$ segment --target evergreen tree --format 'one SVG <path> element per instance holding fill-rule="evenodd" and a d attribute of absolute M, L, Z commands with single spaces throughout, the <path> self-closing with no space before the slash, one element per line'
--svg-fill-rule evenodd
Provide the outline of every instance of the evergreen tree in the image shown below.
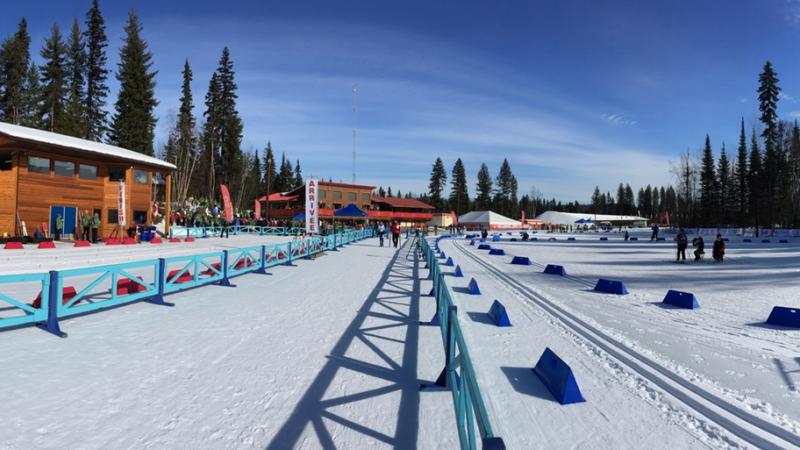
<path fill-rule="evenodd" d="M 800 222 L 800 196 L 800 128 L 796 120 L 792 128 L 790 137 L 788 158 L 791 181 L 791 192 L 792 194 L 790 198 L 793 206 L 791 210 L 791 225 L 796 227 Z"/>
<path fill-rule="evenodd" d="M 85 36 L 86 50 L 86 86 L 85 109 L 87 128 L 86 138 L 97 141 L 102 139 L 107 129 L 107 113 L 104 108 L 108 91 L 106 82 L 108 76 L 106 49 L 108 42 L 106 37 L 104 20 L 99 8 L 99 0 L 93 0 L 91 9 L 87 12 Z"/>
<path fill-rule="evenodd" d="M 264 172 L 263 174 L 265 191 L 267 195 L 269 195 L 277 191 L 276 187 L 277 179 L 277 175 L 274 155 L 271 146 L 271 142 L 268 141 L 265 151 L 264 162 Z"/>
<path fill-rule="evenodd" d="M 440 211 L 445 209 L 442 199 L 442 195 L 446 183 L 447 177 L 444 165 L 441 158 L 437 158 L 432 168 L 429 185 L 429 197 L 432 204 L 434 206 Z"/>
<path fill-rule="evenodd" d="M 743 117 L 741 120 L 739 141 L 737 151 L 737 158 L 736 165 L 733 172 L 733 193 L 735 209 L 737 212 L 737 223 L 741 226 L 747 226 L 748 196 L 749 191 L 748 178 L 749 171 L 746 138 Z"/>
<path fill-rule="evenodd" d="M 155 153 L 153 147 L 154 133 L 157 119 L 153 113 L 158 102 L 155 98 L 155 76 L 158 72 L 152 70 L 152 54 L 148 51 L 146 42 L 141 38 L 142 26 L 137 15 L 131 10 L 125 29 L 126 36 L 123 46 L 120 50 L 120 61 L 116 77 L 120 84 L 120 90 L 116 101 L 110 139 L 116 145 L 151 156 Z"/>
<path fill-rule="evenodd" d="M 624 184 L 620 183 L 617 190 L 616 201 L 616 214 L 621 215 L 625 215 L 626 213 L 627 198 Z"/>
<path fill-rule="evenodd" d="M 382 186 L 378 188 L 378 193 L 376 194 L 380 197 L 386 197 L 386 192 Z"/>
<path fill-rule="evenodd" d="M 752 224 L 758 229 L 761 223 L 762 208 L 758 207 L 762 201 L 763 172 L 761 155 L 755 130 L 753 130 L 751 138 L 751 146 L 749 160 L 749 167 L 747 184 L 749 188 L 748 198 L 749 204 L 749 211 L 752 218 Z"/>
<path fill-rule="evenodd" d="M 759 78 L 758 98 L 759 102 L 760 119 L 764 126 L 762 133 L 764 140 L 765 148 L 763 162 L 763 172 L 761 189 L 764 203 L 766 207 L 766 217 L 769 227 L 775 223 L 776 216 L 775 212 L 776 208 L 776 184 L 779 177 L 780 162 L 777 148 L 780 137 L 778 127 L 777 104 L 780 94 L 779 81 L 770 61 L 767 61 Z"/>
<path fill-rule="evenodd" d="M 224 47 L 218 66 L 217 73 L 219 85 L 219 120 L 218 127 L 220 135 L 220 182 L 228 184 L 231 190 L 237 190 L 236 182 L 242 169 L 241 163 L 242 153 L 240 148 L 243 129 L 243 125 L 236 107 L 237 95 L 237 86 L 234 80 L 233 62 L 230 57 L 229 49 Z M 285 178 L 287 184 L 291 182 L 291 177 Z M 291 172 L 291 164 L 289 163 L 289 172 Z"/>
<path fill-rule="evenodd" d="M 44 129 L 44 123 L 40 114 L 41 108 L 41 97 L 40 74 L 36 64 L 31 62 L 23 83 L 20 114 L 17 118 L 20 125 L 33 128 Z"/>
<path fill-rule="evenodd" d="M 198 160 L 196 121 L 193 112 L 194 107 L 191 86 L 193 74 L 187 58 L 182 74 L 182 81 L 180 103 L 180 107 L 177 120 L 174 142 L 174 156 L 171 160 L 178 168 L 173 177 L 173 186 L 174 198 L 179 204 L 183 204 L 188 196 L 188 192 Z"/>
<path fill-rule="evenodd" d="M 392 191 L 391 187 L 388 187 L 387 190 L 386 196 L 389 197 L 393 197 Z"/>
<path fill-rule="evenodd" d="M 513 204 L 516 197 L 517 182 L 512 172 L 508 161 L 504 158 L 495 181 L 495 185 L 494 206 L 499 209 L 500 214 L 507 216 L 513 216 L 516 205 Z"/>
<path fill-rule="evenodd" d="M 203 147 L 201 159 L 201 168 L 200 172 L 204 182 L 203 190 L 206 196 L 210 199 L 214 199 L 218 182 L 219 167 L 220 163 L 219 148 L 221 137 L 220 126 L 219 126 L 221 114 L 220 109 L 220 88 L 217 74 L 215 72 L 211 77 L 208 90 L 205 97 L 204 102 L 206 109 L 204 113 L 205 120 L 202 137 L 203 141 Z"/>
<path fill-rule="evenodd" d="M 466 177 L 465 168 L 460 158 L 458 158 L 453 166 L 451 180 L 451 192 L 449 198 L 451 209 L 455 211 L 457 215 L 461 215 L 469 210 L 469 202 L 468 187 Z"/>
<path fill-rule="evenodd" d="M 44 119 L 46 129 L 50 131 L 62 132 L 62 121 L 65 111 L 65 102 L 67 90 L 66 81 L 67 76 L 66 69 L 66 48 L 58 24 L 53 24 L 51 33 L 40 53 L 45 63 L 40 68 L 41 84 L 41 100 L 40 105 L 41 109 L 39 115 Z"/>
<path fill-rule="evenodd" d="M 603 197 L 599 190 L 599 186 L 596 186 L 591 197 L 592 211 L 595 214 L 601 214 L 603 205 Z"/>
<path fill-rule="evenodd" d="M 488 168 L 486 164 L 483 162 L 477 176 L 476 195 L 475 203 L 476 209 L 483 211 L 492 209 L 492 202 L 493 182 Z"/>
<path fill-rule="evenodd" d="M 0 50 L 0 115 L 3 121 L 20 125 L 22 116 L 32 115 L 33 111 L 26 110 L 26 106 L 23 101 L 26 93 L 25 86 L 31 73 L 30 43 L 31 39 L 28 33 L 26 20 L 22 18 L 19 23 L 17 32 L 12 37 L 5 39 Z"/>
<path fill-rule="evenodd" d="M 293 184 L 294 187 L 302 186 L 304 185 L 304 181 L 301 170 L 299 158 L 296 162 L 294 169 L 294 173 Z"/>
<path fill-rule="evenodd" d="M 714 223 L 716 216 L 716 202 L 717 194 L 716 190 L 717 180 L 715 172 L 715 162 L 710 142 L 710 137 L 706 135 L 705 143 L 702 160 L 700 202 L 701 224 L 705 226 L 710 226 Z"/>
<path fill-rule="evenodd" d="M 281 161 L 281 165 L 279 171 L 278 178 L 280 185 L 280 192 L 288 191 L 295 187 L 294 184 L 294 175 L 291 163 L 288 159 L 286 159 L 284 154 L 282 154 Z"/>
<path fill-rule="evenodd" d="M 717 203 L 718 211 L 717 220 L 722 225 L 730 225 L 730 214 L 732 202 L 731 194 L 732 195 L 730 170 L 730 163 L 727 156 L 725 147 L 723 142 L 717 168 Z"/>
<path fill-rule="evenodd" d="M 65 113 L 62 122 L 61 130 L 64 134 L 85 139 L 88 133 L 85 109 L 85 81 L 84 74 L 86 69 L 85 60 L 85 47 L 77 19 L 75 17 L 67 46 L 66 63 L 67 92 Z"/>
<path fill-rule="evenodd" d="M 625 214 L 630 215 L 635 215 L 636 211 L 635 200 L 633 191 L 630 185 L 626 183 L 625 190 Z"/>

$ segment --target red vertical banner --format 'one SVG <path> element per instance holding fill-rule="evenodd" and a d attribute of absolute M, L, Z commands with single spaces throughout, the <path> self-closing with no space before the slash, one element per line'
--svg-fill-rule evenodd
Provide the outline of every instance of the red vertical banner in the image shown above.
<path fill-rule="evenodd" d="M 228 188 L 226 185 L 222 184 L 220 187 L 223 202 L 224 210 L 224 217 L 227 222 L 230 223 L 233 221 L 233 211 Z"/>
<path fill-rule="evenodd" d="M 256 220 L 262 219 L 261 218 L 261 207 L 260 202 L 257 198 L 254 202 L 254 212 Z"/>

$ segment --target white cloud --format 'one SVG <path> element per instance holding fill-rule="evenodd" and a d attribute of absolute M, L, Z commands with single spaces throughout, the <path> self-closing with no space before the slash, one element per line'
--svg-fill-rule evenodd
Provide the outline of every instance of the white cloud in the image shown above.
<path fill-rule="evenodd" d="M 604 113 L 600 115 L 609 122 L 615 125 L 621 125 L 632 126 L 637 125 L 638 121 L 634 119 L 624 115 L 620 114 L 614 114 Z"/>

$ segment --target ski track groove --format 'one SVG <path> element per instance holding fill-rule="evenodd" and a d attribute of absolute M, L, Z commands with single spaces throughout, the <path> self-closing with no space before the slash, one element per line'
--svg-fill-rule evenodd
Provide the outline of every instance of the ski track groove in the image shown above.
<path fill-rule="evenodd" d="M 604 351 L 642 377 L 705 418 L 750 444 L 762 449 L 782 449 L 791 446 L 800 447 L 800 436 L 793 433 L 762 418 L 747 412 L 701 387 L 683 379 L 677 374 L 644 355 L 633 350 L 549 300 L 543 295 L 508 275 L 494 265 L 471 253 L 458 242 L 450 241 L 459 251 L 517 292 L 528 303 L 536 306 L 563 324 L 566 328 L 598 348 Z"/>

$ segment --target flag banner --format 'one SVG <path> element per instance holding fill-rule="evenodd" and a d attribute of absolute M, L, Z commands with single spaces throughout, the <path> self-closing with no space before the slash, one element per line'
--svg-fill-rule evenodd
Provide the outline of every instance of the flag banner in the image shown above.
<path fill-rule="evenodd" d="M 223 202 L 224 210 L 224 217 L 227 223 L 233 223 L 233 211 L 229 191 L 227 186 L 221 183 L 220 188 Z"/>
<path fill-rule="evenodd" d="M 305 221 L 307 234 L 319 234 L 318 213 L 317 180 L 313 178 L 309 178 L 306 182 Z"/>
<path fill-rule="evenodd" d="M 126 206 L 125 185 L 125 181 L 120 181 L 119 184 L 118 207 L 118 223 L 121 227 L 126 225 Z"/>
<path fill-rule="evenodd" d="M 257 198 L 254 203 L 254 211 L 256 220 L 258 220 L 262 218 L 261 213 L 261 204 L 260 202 Z"/>

